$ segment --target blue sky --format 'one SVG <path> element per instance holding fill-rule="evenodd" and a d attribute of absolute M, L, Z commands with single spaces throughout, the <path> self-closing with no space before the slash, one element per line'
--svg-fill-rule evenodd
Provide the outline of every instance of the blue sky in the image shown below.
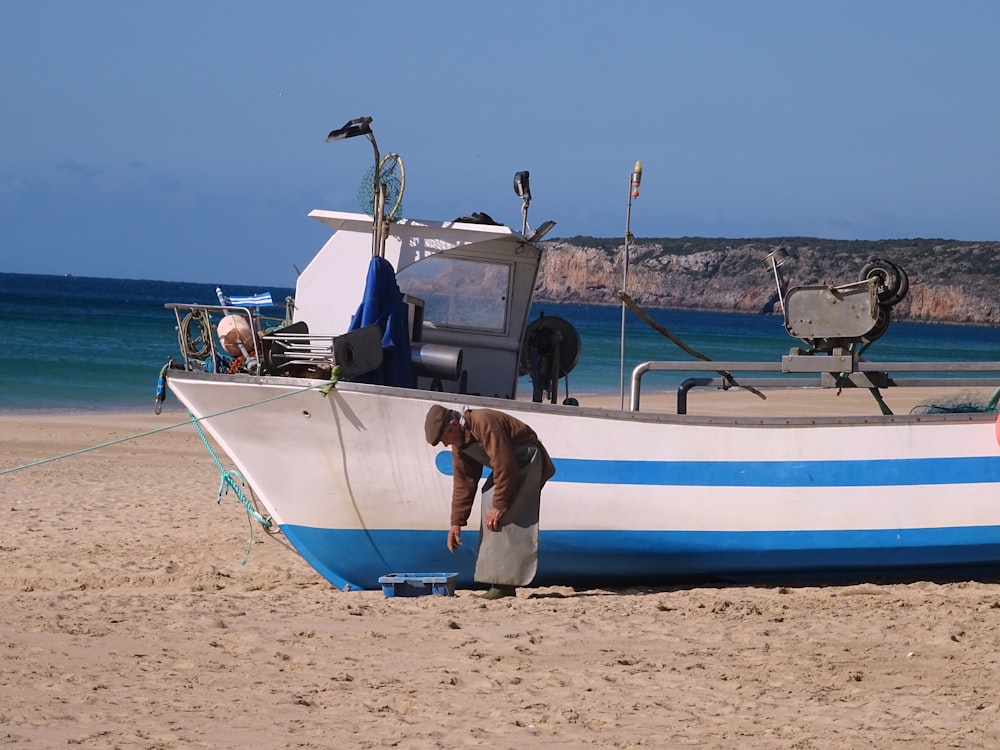
<path fill-rule="evenodd" d="M 325 229 L 305 216 L 313 208 L 357 210 L 357 189 L 373 155 L 366 139 L 325 144 L 326 133 L 355 117 L 371 116 L 381 152 L 402 154 L 407 176 L 404 216 L 447 220 L 479 210 L 519 228 L 521 207 L 510 186 L 516 170 L 531 171 L 531 225 L 552 218 L 559 223 L 549 237 L 620 236 L 624 233 L 629 174 L 636 159 L 645 163 L 641 195 L 632 208 L 632 230 L 637 237 L 757 237 L 797 235 L 847 239 L 918 237 L 1000 241 L 1000 107 L 999 2 L 962 0 L 845 0 L 818 2 L 783 0 L 603 0 L 298 2 L 5 0 L 0 15 L 0 271 L 289 286 L 326 237 Z"/>

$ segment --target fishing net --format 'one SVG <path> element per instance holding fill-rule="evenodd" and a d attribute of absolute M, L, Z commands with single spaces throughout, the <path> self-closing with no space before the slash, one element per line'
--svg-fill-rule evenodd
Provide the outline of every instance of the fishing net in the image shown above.
<path fill-rule="evenodd" d="M 405 173 L 401 157 L 394 153 L 384 156 L 378 166 L 378 180 L 385 188 L 386 195 L 383 216 L 387 221 L 393 221 L 401 215 L 402 199 L 405 187 Z M 360 207 L 369 215 L 374 216 L 375 210 L 375 195 L 374 191 L 376 168 L 373 166 L 367 170 L 359 188 L 358 199 Z"/>
<path fill-rule="evenodd" d="M 959 392 L 949 397 L 925 402 L 918 404 L 911 409 L 910 414 L 937 414 L 960 413 L 988 413 L 997 411 L 997 404 L 1000 399 L 1000 389 L 997 389 L 989 398 L 984 399 L 982 394 L 968 391 Z"/>

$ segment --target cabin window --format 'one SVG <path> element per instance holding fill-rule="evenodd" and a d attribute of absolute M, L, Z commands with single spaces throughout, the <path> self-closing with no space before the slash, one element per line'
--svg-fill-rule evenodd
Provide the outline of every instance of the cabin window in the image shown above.
<path fill-rule="evenodd" d="M 509 264 L 486 262 L 438 256 L 431 256 L 409 266 L 396 275 L 402 292 L 424 299 L 423 320 L 440 327 L 471 328 L 506 333 L 509 292 L 512 272 Z"/>

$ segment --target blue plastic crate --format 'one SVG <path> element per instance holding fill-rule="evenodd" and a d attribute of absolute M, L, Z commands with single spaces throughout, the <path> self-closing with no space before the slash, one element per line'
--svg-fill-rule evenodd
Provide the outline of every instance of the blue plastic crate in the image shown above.
<path fill-rule="evenodd" d="M 428 595 L 447 596 L 453 596 L 457 579 L 459 573 L 392 573 L 380 577 L 379 582 L 385 597 L 407 597 Z"/>

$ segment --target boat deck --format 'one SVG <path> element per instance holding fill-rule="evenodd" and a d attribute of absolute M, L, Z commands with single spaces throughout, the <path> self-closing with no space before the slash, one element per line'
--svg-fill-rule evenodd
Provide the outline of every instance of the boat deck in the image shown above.
<path fill-rule="evenodd" d="M 689 415 L 752 417 L 805 417 L 822 415 L 827 417 L 882 416 L 879 405 L 868 389 L 854 388 L 777 388 L 761 389 L 767 398 L 763 400 L 749 391 L 738 388 L 725 389 L 693 389 L 687 395 L 687 411 Z M 881 397 L 896 416 L 910 414 L 914 408 L 925 404 L 986 403 L 996 390 L 995 386 L 975 386 L 971 387 L 893 387 L 880 389 Z M 677 414 L 677 394 L 675 390 L 648 390 L 643 393 L 640 411 L 644 413 Z M 619 395 L 578 395 L 581 407 L 618 409 L 621 401 Z M 531 395 L 522 395 L 521 400 L 529 400 Z"/>

